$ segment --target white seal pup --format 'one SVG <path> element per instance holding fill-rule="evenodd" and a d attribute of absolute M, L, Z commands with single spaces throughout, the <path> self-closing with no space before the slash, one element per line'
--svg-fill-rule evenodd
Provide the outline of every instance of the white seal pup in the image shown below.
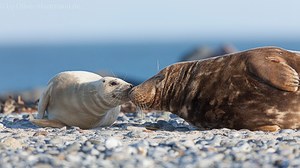
<path fill-rule="evenodd" d="M 128 93 L 133 86 L 130 84 L 120 79 L 112 77 L 102 77 L 99 75 L 94 73 L 83 71 L 66 71 L 58 74 L 50 80 L 46 89 L 41 96 L 39 102 L 37 119 L 32 119 L 31 122 L 37 126 L 46 127 L 56 127 L 58 128 L 66 126 L 76 126 L 85 129 L 89 129 L 99 127 L 111 126 L 115 121 L 120 111 L 120 105 L 128 101 L 129 101 Z M 46 110 L 48 114 L 47 119 L 44 119 Z"/>

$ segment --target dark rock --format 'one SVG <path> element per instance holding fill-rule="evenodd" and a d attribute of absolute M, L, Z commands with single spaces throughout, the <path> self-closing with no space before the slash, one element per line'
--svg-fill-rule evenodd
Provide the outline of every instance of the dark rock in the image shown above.
<path fill-rule="evenodd" d="M 212 57 L 223 55 L 235 52 L 237 51 L 235 47 L 229 44 L 225 44 L 216 49 L 211 49 L 213 48 L 203 46 L 196 49 L 182 57 L 183 58 L 179 61 L 188 61 L 199 60 L 207 58 Z"/>

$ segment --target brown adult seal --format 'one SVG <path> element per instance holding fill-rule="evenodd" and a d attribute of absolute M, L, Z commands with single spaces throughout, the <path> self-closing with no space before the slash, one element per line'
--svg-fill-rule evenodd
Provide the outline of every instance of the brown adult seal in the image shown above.
<path fill-rule="evenodd" d="M 300 54 L 279 48 L 269 47 L 258 48 L 204 60 L 178 63 L 170 65 L 148 80 L 132 89 L 130 96 L 131 100 L 137 105 L 145 109 L 169 111 L 180 116 L 189 122 L 199 127 L 206 128 L 219 128 L 244 129 L 270 131 L 275 131 L 281 129 L 300 129 L 300 92 L 299 90 Z"/>

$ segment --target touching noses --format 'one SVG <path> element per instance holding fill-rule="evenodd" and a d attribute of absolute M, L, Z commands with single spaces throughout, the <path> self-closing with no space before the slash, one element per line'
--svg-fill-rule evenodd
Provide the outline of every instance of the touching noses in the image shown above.
<path fill-rule="evenodd" d="M 130 87 L 129 90 L 129 94 L 131 94 L 133 92 L 134 88 L 135 87 L 131 84 L 128 86 Z"/>

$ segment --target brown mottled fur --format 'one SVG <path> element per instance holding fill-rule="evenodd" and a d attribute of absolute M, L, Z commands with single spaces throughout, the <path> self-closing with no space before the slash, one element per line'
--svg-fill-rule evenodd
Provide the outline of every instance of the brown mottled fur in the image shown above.
<path fill-rule="evenodd" d="M 300 60 L 300 54 L 288 51 L 283 49 L 271 47 L 264 47 L 204 60 L 178 63 L 168 66 L 157 74 L 143 83 L 137 86 L 131 91 L 130 95 L 132 102 L 141 107 L 147 109 L 169 111 L 180 116 L 186 120 L 197 126 L 207 128 L 223 128 L 259 130 L 268 131 L 273 131 L 287 128 L 296 129 L 300 129 L 300 92 L 298 89 L 299 84 Z"/>

